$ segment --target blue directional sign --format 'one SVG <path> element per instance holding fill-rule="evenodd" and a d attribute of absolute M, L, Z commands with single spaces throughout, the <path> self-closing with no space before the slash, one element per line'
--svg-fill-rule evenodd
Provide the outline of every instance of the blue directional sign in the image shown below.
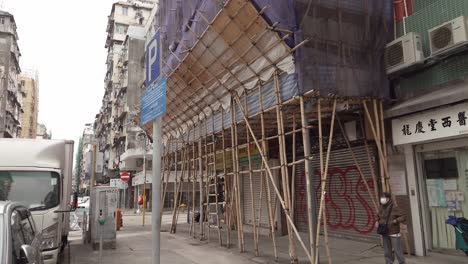
<path fill-rule="evenodd" d="M 145 92 L 141 98 L 141 126 L 143 126 L 157 118 L 163 115 L 166 111 L 166 96 L 167 78 L 163 76 L 160 80 L 152 84 Z"/>
<path fill-rule="evenodd" d="M 152 84 L 156 80 L 157 80 L 161 73 L 161 48 L 160 41 L 161 37 L 160 30 L 158 30 L 153 37 L 146 46 L 146 73 L 145 86 L 147 87 Z"/>

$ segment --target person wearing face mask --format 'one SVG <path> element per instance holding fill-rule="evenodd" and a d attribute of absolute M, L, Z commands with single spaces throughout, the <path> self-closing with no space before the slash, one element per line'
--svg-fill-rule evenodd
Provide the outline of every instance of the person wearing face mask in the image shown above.
<path fill-rule="evenodd" d="M 379 226 L 379 231 L 386 230 L 381 234 L 383 239 L 384 255 L 386 264 L 391 264 L 394 262 L 395 256 L 400 264 L 406 264 L 404 255 L 402 247 L 401 235 L 400 230 L 400 224 L 405 223 L 406 219 L 405 215 L 402 212 L 392 201 L 390 193 L 384 192 L 380 200 L 381 205 L 377 217 L 377 221 L 376 226 L 386 225 L 386 228 L 380 228 Z"/>

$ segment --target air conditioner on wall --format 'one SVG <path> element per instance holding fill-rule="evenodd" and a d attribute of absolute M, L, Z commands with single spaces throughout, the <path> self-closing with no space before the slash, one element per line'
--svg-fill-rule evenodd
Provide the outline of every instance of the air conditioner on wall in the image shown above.
<path fill-rule="evenodd" d="M 424 62 L 424 55 L 422 50 L 421 37 L 419 33 L 411 32 L 387 44 L 385 50 L 385 62 L 386 70 L 387 74 L 391 74 L 402 71 L 414 65 L 419 64 Z"/>
<path fill-rule="evenodd" d="M 458 52 L 464 49 L 468 43 L 467 22 L 465 16 L 460 16 L 460 17 L 444 23 L 436 27 L 429 30 L 428 33 L 429 37 L 431 54 L 432 56 L 437 55 Z"/>

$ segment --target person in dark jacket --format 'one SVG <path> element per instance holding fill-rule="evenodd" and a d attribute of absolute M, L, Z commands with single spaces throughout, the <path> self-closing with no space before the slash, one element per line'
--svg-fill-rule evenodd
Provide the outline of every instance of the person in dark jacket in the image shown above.
<path fill-rule="evenodd" d="M 403 252 L 401 238 L 400 228 L 400 224 L 405 223 L 406 218 L 402 211 L 392 202 L 391 195 L 390 193 L 384 192 L 380 200 L 381 205 L 378 213 L 377 218 L 378 224 L 385 225 L 388 217 L 388 234 L 381 235 L 383 239 L 384 255 L 386 264 L 390 264 L 394 263 L 395 255 L 398 260 L 399 264 L 405 264 L 405 258 Z"/>

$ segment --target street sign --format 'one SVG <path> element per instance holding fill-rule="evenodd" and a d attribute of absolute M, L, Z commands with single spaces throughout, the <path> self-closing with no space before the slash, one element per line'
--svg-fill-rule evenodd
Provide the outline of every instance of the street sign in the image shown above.
<path fill-rule="evenodd" d="M 120 175 L 120 179 L 125 182 L 129 181 L 130 177 L 129 173 L 127 172 L 121 172 Z"/>
<path fill-rule="evenodd" d="M 162 64 L 161 56 L 160 35 L 161 37 L 160 30 L 158 30 L 150 41 L 146 44 L 146 78 L 145 83 L 147 88 L 149 86 L 157 80 L 161 73 L 161 62 Z"/>
<path fill-rule="evenodd" d="M 143 126 L 163 115 L 166 111 L 166 96 L 167 78 L 163 76 L 159 81 L 154 83 L 146 90 L 141 99 L 141 126 Z"/>

